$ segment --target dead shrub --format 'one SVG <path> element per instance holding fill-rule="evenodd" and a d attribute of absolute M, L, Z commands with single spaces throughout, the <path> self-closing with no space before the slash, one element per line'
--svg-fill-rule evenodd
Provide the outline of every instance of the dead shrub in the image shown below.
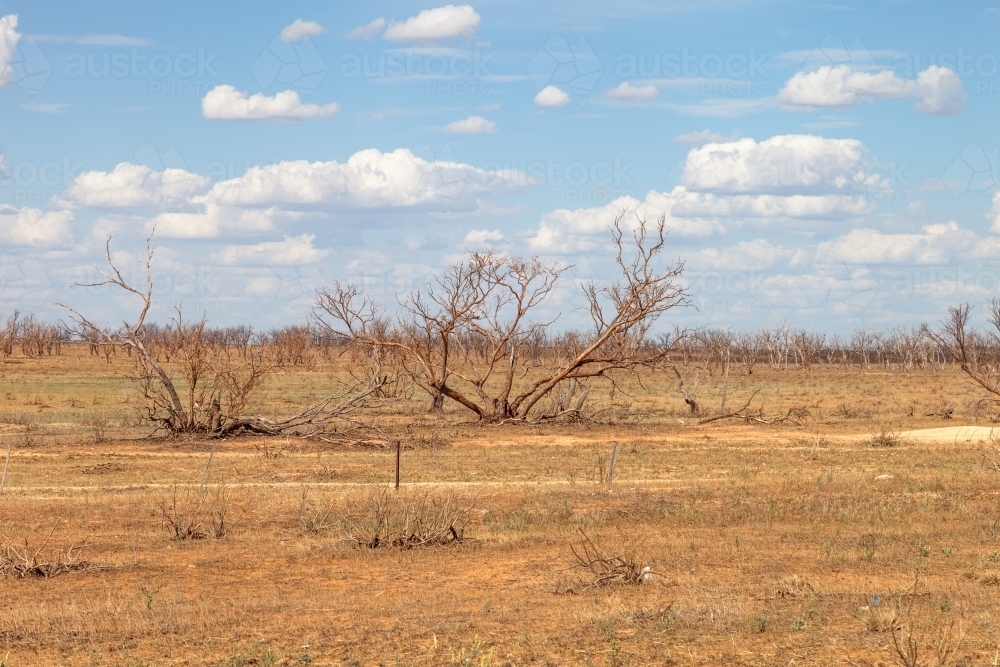
<path fill-rule="evenodd" d="M 47 555 L 43 553 L 54 531 L 54 528 L 38 548 L 32 550 L 26 537 L 22 548 L 14 545 L 8 537 L 0 545 L 0 574 L 14 578 L 50 578 L 66 573 L 93 569 L 94 565 L 87 561 L 79 558 L 81 550 L 88 545 L 86 540 L 72 545 L 67 548 L 52 550 Z"/>
<path fill-rule="evenodd" d="M 298 515 L 298 524 L 301 531 L 305 534 L 317 534 L 331 528 L 334 523 L 332 518 L 333 510 L 328 504 L 311 500 L 308 496 L 308 490 L 304 485 L 301 491 L 300 505 Z"/>
<path fill-rule="evenodd" d="M 901 433 L 893 428 L 891 424 L 881 424 L 878 429 L 870 434 L 866 442 L 870 447 L 894 447 L 900 445 L 903 441 Z"/>
<path fill-rule="evenodd" d="M 229 512 L 230 492 L 224 487 L 220 487 L 213 495 L 203 490 L 194 491 L 187 489 L 181 494 L 175 484 L 171 497 L 162 499 L 159 504 L 163 525 L 173 539 L 184 540 L 204 539 L 210 536 L 222 540 L 233 528 L 228 520 Z"/>
<path fill-rule="evenodd" d="M 582 585 L 582 589 L 624 585 L 637 585 L 650 582 L 655 574 L 649 565 L 643 567 L 633 548 L 626 546 L 619 555 L 612 555 L 594 543 L 584 531 L 579 529 L 582 540 L 579 545 L 570 545 L 571 550 L 577 561 L 570 569 L 583 569 L 591 579 Z M 565 592 L 577 592 L 576 588 L 567 588 Z"/>
<path fill-rule="evenodd" d="M 446 546 L 457 544 L 465 540 L 464 531 L 472 508 L 461 506 L 450 492 L 441 497 L 434 497 L 427 491 L 421 496 L 413 498 L 385 487 L 367 497 L 359 503 L 350 502 L 343 520 L 346 540 L 361 547 L 372 548 L 393 548 L 408 549 L 417 547 Z"/>
<path fill-rule="evenodd" d="M 109 431 L 111 427 L 111 422 L 104 416 L 99 414 L 83 421 L 83 423 L 90 431 L 90 442 L 93 444 L 102 444 L 108 442 L 109 438 Z"/>

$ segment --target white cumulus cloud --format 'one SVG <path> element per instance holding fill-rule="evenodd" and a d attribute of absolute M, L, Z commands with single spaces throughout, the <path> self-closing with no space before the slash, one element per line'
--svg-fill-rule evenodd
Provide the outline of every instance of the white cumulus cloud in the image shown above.
<path fill-rule="evenodd" d="M 496 124 L 481 116 L 470 116 L 464 119 L 451 122 L 445 126 L 445 132 L 452 134 L 477 134 L 492 133 L 496 131 Z"/>
<path fill-rule="evenodd" d="M 280 33 L 280 40 L 287 42 L 299 42 L 311 37 L 322 35 L 325 31 L 322 25 L 313 21 L 306 21 L 302 19 L 296 19 L 294 22 L 282 29 Z"/>
<path fill-rule="evenodd" d="M 870 228 L 855 229 L 840 237 L 817 245 L 817 256 L 826 259 L 834 259 L 850 264 L 864 263 L 869 264 L 900 263 L 936 264 L 945 263 L 956 253 L 971 247 L 975 241 L 975 235 L 965 230 L 961 230 L 955 221 L 924 226 L 921 233 L 899 234 L 886 234 Z"/>
<path fill-rule="evenodd" d="M 932 66 L 918 74 L 915 87 L 917 91 L 915 109 L 924 113 L 936 115 L 959 115 L 966 104 L 967 95 L 957 73 L 949 69 L 936 66 Z"/>
<path fill-rule="evenodd" d="M 390 41 L 404 42 L 409 41 L 424 41 L 469 36 L 474 33 L 480 22 L 480 16 L 471 5 L 462 5 L 458 6 L 449 4 L 443 7 L 425 10 L 403 22 L 392 22 L 383 34 L 383 38 Z"/>
<path fill-rule="evenodd" d="M 779 135 L 760 142 L 748 138 L 722 143 L 712 143 L 688 151 L 681 182 L 691 190 L 737 193 L 814 194 L 842 192 L 847 189 L 873 189 L 885 187 L 881 176 L 871 173 L 864 160 L 865 147 L 862 142 L 852 139 L 829 139 L 815 135 Z"/>
<path fill-rule="evenodd" d="M 80 173 L 54 203 L 73 208 L 85 207 L 107 209 L 181 209 L 190 208 L 191 198 L 207 192 L 212 183 L 209 178 L 182 169 L 170 168 L 158 172 L 147 166 L 121 162 L 111 172 L 93 171 Z"/>
<path fill-rule="evenodd" d="M 352 40 L 369 39 L 383 29 L 386 24 L 385 18 L 379 17 L 364 25 L 356 27 L 347 33 L 346 38 Z"/>
<path fill-rule="evenodd" d="M 0 86 L 10 86 L 14 81 L 14 74 L 11 64 L 14 59 L 21 34 L 16 31 L 19 15 L 11 14 L 0 18 Z"/>
<path fill-rule="evenodd" d="M 554 85 L 547 85 L 534 97 L 534 105 L 541 107 L 558 107 L 567 104 L 570 100 L 569 94 Z"/>
<path fill-rule="evenodd" d="M 0 239 L 5 245 L 37 247 L 52 247 L 64 245 L 71 241 L 72 230 L 70 225 L 74 217 L 72 211 L 44 211 L 33 208 L 15 208 L 7 206 L 0 206 Z"/>
<path fill-rule="evenodd" d="M 281 212 L 273 208 L 261 209 L 243 209 L 226 207 L 210 202 L 205 202 L 201 211 L 193 213 L 185 212 L 165 212 L 155 217 L 152 221 L 156 228 L 157 235 L 162 237 L 199 239 L 220 237 L 224 232 L 240 234 L 268 232 L 274 229 L 276 218 L 282 217 Z"/>
<path fill-rule="evenodd" d="M 915 80 L 903 79 L 890 70 L 872 72 L 856 70 L 847 64 L 823 66 L 811 72 L 798 72 L 789 79 L 778 93 L 778 100 L 787 107 L 809 110 L 823 108 L 856 107 L 869 100 L 916 98 L 915 108 L 920 112 L 937 115 L 955 115 L 960 113 L 966 102 L 967 95 L 957 74 L 952 70 L 938 66 L 931 66 L 919 73 Z"/>
<path fill-rule="evenodd" d="M 219 85 L 208 91 L 202 101 L 202 113 L 205 118 L 219 120 L 249 120 L 283 122 L 292 122 L 306 119 L 330 117 L 339 111 L 340 107 L 336 102 L 323 105 L 311 104 L 303 104 L 297 91 L 287 90 L 268 97 L 261 92 L 250 96 L 229 85 Z"/>
<path fill-rule="evenodd" d="M 393 207 L 440 203 L 451 200 L 451 184 L 459 183 L 471 193 L 482 194 L 520 189 L 526 185 L 527 175 L 513 170 L 489 171 L 461 163 L 442 161 L 429 162 L 404 149 L 383 153 L 374 148 L 356 152 L 344 164 L 336 161 L 323 162 L 289 161 L 249 169 L 242 177 L 216 183 L 205 199 L 222 205 L 246 207 L 295 206 L 305 210 L 325 210 L 343 208 Z"/>
<path fill-rule="evenodd" d="M 498 230 L 471 230 L 465 235 L 465 244 L 481 244 L 493 241 L 500 241 L 504 239 L 504 235 Z"/>
<path fill-rule="evenodd" d="M 659 93 L 658 88 L 654 85 L 634 86 L 627 81 L 623 81 L 619 85 L 604 92 L 603 97 L 615 101 L 636 103 L 649 101 L 657 97 Z"/>
<path fill-rule="evenodd" d="M 158 233 L 168 236 L 196 238 L 215 237 L 227 231 L 269 231 L 282 222 L 298 220 L 307 215 L 334 214 L 379 209 L 414 209 L 427 213 L 477 209 L 480 196 L 521 190 L 535 184 L 525 173 L 514 170 L 485 170 L 458 162 L 425 160 L 404 149 L 383 153 L 375 148 L 356 152 L 344 163 L 333 161 L 324 162 L 288 161 L 250 169 L 240 177 L 216 183 L 204 194 L 191 198 L 191 204 L 200 210 L 189 212 L 166 213 L 156 218 Z"/>
<path fill-rule="evenodd" d="M 668 192 L 650 191 L 643 200 L 624 195 L 606 205 L 574 210 L 558 209 L 542 216 L 535 231 L 528 237 L 529 246 L 536 252 L 555 253 L 585 252 L 606 246 L 609 224 L 624 210 L 628 211 L 624 222 L 634 224 L 635 215 L 652 220 L 664 214 L 666 229 L 677 236 L 692 237 L 736 233 L 748 226 L 785 225 L 791 229 L 822 229 L 811 223 L 855 223 L 873 214 L 875 206 L 868 194 L 883 191 L 889 186 L 880 175 L 872 173 L 864 158 L 865 146 L 857 140 L 834 140 L 812 135 L 781 135 L 759 142 L 749 138 L 707 144 L 689 149 L 679 184 Z M 757 245 L 736 249 L 756 252 L 758 258 L 748 262 L 754 266 L 791 257 L 793 253 Z M 700 253 L 701 263 L 726 262 L 726 255 L 716 251 Z"/>
<path fill-rule="evenodd" d="M 623 219 L 624 227 L 633 227 L 636 223 L 636 216 L 646 218 L 651 222 L 665 214 L 666 230 L 682 236 L 701 237 L 721 233 L 725 228 L 717 221 L 705 219 L 685 219 L 672 216 L 671 211 L 674 205 L 684 193 L 683 187 L 669 193 L 650 191 L 642 201 L 628 195 L 617 198 L 606 205 L 572 210 L 568 209 L 558 209 L 545 214 L 541 219 L 538 227 L 529 238 L 529 246 L 533 252 L 560 253 L 578 252 L 605 247 L 608 241 L 610 227 L 615 218 L 628 209 L 628 213 Z"/>
<path fill-rule="evenodd" d="M 714 218 L 721 219 L 778 218 L 815 219 L 863 215 L 871 212 L 874 206 L 863 197 L 846 196 L 840 194 L 818 195 L 777 195 L 767 194 L 745 195 L 720 195 L 686 191 L 681 187 L 674 191 L 676 200 L 671 211 L 674 216 L 680 218 Z"/>
<path fill-rule="evenodd" d="M 253 245 L 229 245 L 213 255 L 214 261 L 224 265 L 298 265 L 318 262 L 329 254 L 329 250 L 313 248 L 315 236 L 310 234 L 304 234 L 297 237 L 287 237 L 282 241 L 264 242 Z"/>

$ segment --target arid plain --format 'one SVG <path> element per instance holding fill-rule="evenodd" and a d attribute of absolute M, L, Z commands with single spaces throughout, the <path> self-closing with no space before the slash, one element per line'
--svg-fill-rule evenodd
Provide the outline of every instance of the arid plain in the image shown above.
<path fill-rule="evenodd" d="M 0 530 L 6 574 L 0 581 L 0 665 L 15 667 L 34 665 L 650 665 L 899 665 L 915 645 L 918 665 L 1000 665 L 1000 444 L 989 435 L 995 410 L 961 371 L 945 363 L 922 368 L 820 364 L 807 368 L 758 366 L 754 373 L 706 374 L 698 388 L 703 417 L 691 416 L 672 373 L 647 371 L 622 381 L 615 393 L 597 382 L 582 417 L 539 424 L 482 425 L 450 403 L 441 417 L 429 414 L 425 393 L 365 413 L 372 430 L 362 442 L 324 438 L 163 436 L 138 420 L 126 355 L 92 356 L 85 345 L 66 344 L 59 356 L 13 357 L 0 364 L 0 456 L 11 452 L 0 499 Z M 340 362 L 315 359 L 272 376 L 255 407 L 261 414 L 289 414 L 330 392 L 344 372 Z M 443 521 L 461 538 L 371 547 L 372 530 L 401 518 L 428 525 Z M 613 562 L 651 570 L 639 584 L 579 566 L 586 542 Z M 758 389 L 748 417 L 700 422 L 718 411 L 724 381 L 729 407 L 738 408 Z M 402 488 L 392 489 L 399 443 Z M 607 475 L 617 445 L 612 481 Z"/>

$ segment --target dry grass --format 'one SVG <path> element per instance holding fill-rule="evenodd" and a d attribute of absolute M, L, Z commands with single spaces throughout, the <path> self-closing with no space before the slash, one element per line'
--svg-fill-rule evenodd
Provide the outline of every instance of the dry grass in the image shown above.
<path fill-rule="evenodd" d="M 612 417 L 540 426 L 481 427 L 451 407 L 442 419 L 427 416 L 422 398 L 373 417 L 381 429 L 402 443 L 402 489 L 393 492 L 394 446 L 360 448 L 299 439 L 148 439 L 133 415 L 130 394 L 104 360 L 71 352 L 59 357 L 0 365 L 6 401 L 0 408 L 0 445 L 14 444 L 0 511 L 0 535 L 9 535 L 7 561 L 31 557 L 49 534 L 62 546 L 87 542 L 87 562 L 130 566 L 63 570 L 59 577 L 5 577 L 0 584 L 0 655 L 8 665 L 508 665 L 535 664 L 582 665 L 898 665 L 912 642 L 921 665 L 991 665 L 1000 647 L 1000 478 L 985 457 L 999 457 L 995 444 L 906 440 L 874 448 L 867 438 L 886 424 L 905 430 L 984 421 L 977 393 L 952 371 L 883 374 L 849 370 L 778 371 L 759 367 L 752 377 L 729 377 L 729 402 L 738 405 L 756 389 L 766 415 L 808 410 L 801 426 L 728 423 L 694 426 L 670 376 L 649 376 L 612 397 L 593 389 L 586 404 Z M 322 395 L 338 370 L 321 364 L 276 378 L 254 412 L 279 415 Z M 722 381 L 708 377 L 700 386 L 698 400 L 709 410 L 720 403 Z M 579 595 L 558 594 L 562 578 L 579 575 Z M 614 484 L 605 484 L 612 443 L 619 443 Z M 59 549 L 45 546 L 35 563 L 60 563 Z M 647 565 L 656 576 L 641 585 L 625 585 Z M 945 398 L 957 407 L 950 420 L 935 416 Z M 606 571 L 624 585 L 588 586 Z M 199 490 L 212 446 L 217 447 L 207 484 Z M 581 568 L 571 546 L 598 570 Z"/>

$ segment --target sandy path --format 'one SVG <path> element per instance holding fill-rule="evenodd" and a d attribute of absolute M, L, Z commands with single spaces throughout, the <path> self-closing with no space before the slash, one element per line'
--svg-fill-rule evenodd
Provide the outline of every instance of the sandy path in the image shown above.
<path fill-rule="evenodd" d="M 993 434 L 1000 440 L 1000 427 L 970 426 L 956 426 L 937 428 L 905 431 L 900 434 L 902 438 L 913 441 L 922 442 L 954 442 L 967 443 L 988 441 Z"/>
<path fill-rule="evenodd" d="M 93 493 L 125 493 L 165 489 L 189 489 L 201 487 L 199 483 L 172 483 L 168 484 L 151 483 L 143 484 L 108 486 L 8 486 L 4 492 L 21 497 L 35 497 L 29 494 L 82 492 Z M 609 490 L 606 486 L 592 481 L 540 480 L 536 481 L 480 481 L 472 482 L 452 481 L 403 483 L 400 488 L 447 488 L 462 489 L 518 487 L 584 487 Z M 207 483 L 204 488 L 213 489 L 223 487 L 228 489 L 243 488 L 297 488 L 343 490 L 389 487 L 392 483 L 378 482 L 265 482 Z M 667 479 L 625 479 L 614 482 L 617 489 L 653 486 L 675 486 L 696 483 L 720 483 L 732 481 L 727 477 Z"/>

